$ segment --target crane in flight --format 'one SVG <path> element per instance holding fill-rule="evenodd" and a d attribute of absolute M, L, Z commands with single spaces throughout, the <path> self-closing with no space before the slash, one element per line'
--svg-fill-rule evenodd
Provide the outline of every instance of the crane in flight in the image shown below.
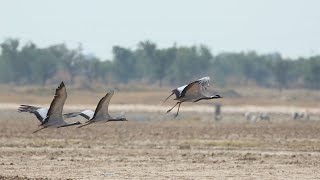
<path fill-rule="evenodd" d="M 114 118 L 110 116 L 108 110 L 109 104 L 111 99 L 114 94 L 114 91 L 110 91 L 102 98 L 100 100 L 94 112 L 91 110 L 85 110 L 81 112 L 77 112 L 71 113 L 66 114 L 67 117 L 74 117 L 79 115 L 87 119 L 88 121 L 84 124 L 77 127 L 80 128 L 86 126 L 93 123 L 100 122 L 120 121 L 126 121 L 128 120 L 124 117 L 116 117 Z"/>
<path fill-rule="evenodd" d="M 33 132 L 34 133 L 46 128 L 59 128 L 82 124 L 79 122 L 75 122 L 70 124 L 64 121 L 62 113 L 64 104 L 67 98 L 67 93 L 65 85 L 62 81 L 61 83 L 58 88 L 57 88 L 53 99 L 48 110 L 45 109 L 47 108 L 42 108 L 26 105 L 21 105 L 19 109 L 17 109 L 21 112 L 29 112 L 35 114 L 37 118 L 40 122 L 41 124 L 39 125 L 41 128 Z"/>
<path fill-rule="evenodd" d="M 169 109 L 166 113 L 169 113 L 174 107 L 178 105 L 178 109 L 176 114 L 175 117 L 177 117 L 179 112 L 180 106 L 183 102 L 197 102 L 201 100 L 206 100 L 213 99 L 222 98 L 219 94 L 214 95 L 210 94 L 210 93 L 207 89 L 209 86 L 210 77 L 204 77 L 192 82 L 187 85 L 181 86 L 177 88 L 172 90 L 172 94 L 167 97 L 164 101 L 164 102 L 173 95 L 177 96 L 174 100 L 178 101 L 173 107 Z"/>

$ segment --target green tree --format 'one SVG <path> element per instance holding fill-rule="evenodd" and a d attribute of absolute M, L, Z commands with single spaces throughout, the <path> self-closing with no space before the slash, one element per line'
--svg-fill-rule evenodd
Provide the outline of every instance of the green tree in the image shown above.
<path fill-rule="evenodd" d="M 174 61 L 176 57 L 176 53 L 177 49 L 174 47 L 170 48 L 169 48 L 161 50 L 157 50 L 157 54 L 156 58 L 157 60 L 154 64 L 154 69 L 153 78 L 159 80 L 159 87 L 162 87 L 163 80 L 168 73 L 171 65 L 173 61 Z"/>
<path fill-rule="evenodd" d="M 81 73 L 78 67 L 77 66 L 78 63 L 82 63 L 80 62 L 83 61 L 83 56 L 82 52 L 81 45 L 79 45 L 79 48 L 75 50 L 69 50 L 65 44 L 56 44 L 58 45 L 54 45 L 47 48 L 47 50 L 50 55 L 52 59 L 58 67 L 58 68 L 63 69 L 65 69 L 70 75 L 71 79 L 71 83 L 73 83 L 74 79 L 75 76 Z"/>
<path fill-rule="evenodd" d="M 212 57 L 211 52 L 209 55 L 207 49 L 207 48 L 203 46 L 198 47 L 194 46 L 190 47 L 181 47 L 177 48 L 176 52 L 176 56 L 175 60 L 170 68 L 170 78 L 172 82 L 176 81 L 185 83 L 190 81 L 190 79 L 195 79 L 207 74 L 207 71 L 210 64 L 210 61 Z"/>
<path fill-rule="evenodd" d="M 39 74 L 32 72 L 36 72 L 40 71 L 37 69 L 33 69 L 35 68 L 31 66 L 36 66 L 39 64 L 36 64 L 36 60 L 39 56 L 39 50 L 36 46 L 36 45 L 32 43 L 27 43 L 29 44 L 24 45 L 19 53 L 20 62 L 21 64 L 24 68 L 19 68 L 19 70 L 22 76 L 20 77 L 24 83 L 35 84 L 39 84 L 35 80 L 39 78 Z"/>
<path fill-rule="evenodd" d="M 304 78 L 306 82 L 308 88 L 315 89 L 319 89 L 320 87 L 320 56 L 313 56 L 315 57 L 311 57 L 307 62 L 305 74 L 305 78 Z"/>
<path fill-rule="evenodd" d="M 138 74 L 139 72 L 138 76 L 148 80 L 151 81 L 155 80 L 155 71 L 156 67 L 161 63 L 156 62 L 160 59 L 158 57 L 156 44 L 150 41 L 144 41 L 138 43 L 138 48 L 135 53 L 135 56 L 137 60 L 137 69 L 139 69 Z"/>
<path fill-rule="evenodd" d="M 53 55 L 49 49 L 41 49 L 38 54 L 34 61 L 33 65 L 31 67 L 31 73 L 33 80 L 33 82 L 38 82 L 35 84 L 40 84 L 44 85 L 46 82 L 48 80 L 53 77 L 56 73 L 59 65 L 57 61 L 57 58 Z"/>
<path fill-rule="evenodd" d="M 281 93 L 282 89 L 287 87 L 287 82 L 289 70 L 289 61 L 288 61 L 281 59 L 277 59 L 279 60 L 275 60 L 273 65 L 273 69 L 275 80 L 277 84 L 278 88 Z"/>
<path fill-rule="evenodd" d="M 131 51 L 131 50 L 123 48 L 118 46 L 114 46 L 112 52 L 113 50 L 114 60 L 114 66 L 113 66 L 117 79 L 124 83 L 128 83 L 131 77 L 133 79 L 135 76 L 135 69 L 136 65 L 135 62 L 136 62 L 133 54 Z"/>
<path fill-rule="evenodd" d="M 1 44 L 1 48 L 2 52 L 1 54 L 2 64 L 1 62 L 2 69 L 1 67 L 2 74 L 4 77 L 0 79 L 4 80 L 2 81 L 6 83 L 13 82 L 17 82 L 19 78 L 20 77 L 21 77 L 20 69 L 21 69 L 25 68 L 23 64 L 19 62 L 19 57 L 18 50 L 19 44 L 20 44 L 18 39 L 7 39 Z"/>

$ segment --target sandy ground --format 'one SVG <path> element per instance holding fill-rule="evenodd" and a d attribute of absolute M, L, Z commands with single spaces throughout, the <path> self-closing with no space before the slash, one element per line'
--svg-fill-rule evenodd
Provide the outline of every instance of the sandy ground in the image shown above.
<path fill-rule="evenodd" d="M 74 127 L 55 129 L 47 129 L 35 134 L 31 134 L 37 128 L 38 122 L 32 114 L 18 113 L 14 110 L 1 110 L 0 111 L 0 179 L 320 179 L 320 119 L 316 117 L 309 121 L 293 121 L 286 115 L 274 115 L 270 122 L 247 123 L 240 114 L 234 113 L 226 114 L 221 121 L 215 122 L 209 113 L 182 112 L 179 118 L 173 120 L 172 115 L 155 112 L 136 113 L 128 112 L 127 117 L 131 121 L 125 122 L 102 124 L 94 124 L 81 129 Z M 85 121 L 80 118 L 74 118 L 67 121 Z M 111 112 L 115 114 L 120 112 Z"/>

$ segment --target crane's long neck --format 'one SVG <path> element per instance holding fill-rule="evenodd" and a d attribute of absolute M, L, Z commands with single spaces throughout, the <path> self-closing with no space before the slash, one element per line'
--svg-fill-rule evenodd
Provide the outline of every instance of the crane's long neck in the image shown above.
<path fill-rule="evenodd" d="M 82 124 L 80 122 L 76 122 L 74 123 L 68 124 L 60 126 L 59 128 L 64 127 L 66 127 L 76 125 Z"/>
<path fill-rule="evenodd" d="M 123 120 L 117 119 L 110 119 L 107 121 L 121 121 Z"/>
<path fill-rule="evenodd" d="M 117 118 L 110 119 L 107 121 L 126 121 L 126 119 L 121 117 Z"/>
<path fill-rule="evenodd" d="M 219 95 L 214 95 L 216 96 L 203 97 L 193 102 L 197 102 L 201 100 L 207 100 L 214 99 L 223 98 Z"/>
<path fill-rule="evenodd" d="M 221 96 L 212 96 L 208 99 L 214 99 L 223 98 Z"/>

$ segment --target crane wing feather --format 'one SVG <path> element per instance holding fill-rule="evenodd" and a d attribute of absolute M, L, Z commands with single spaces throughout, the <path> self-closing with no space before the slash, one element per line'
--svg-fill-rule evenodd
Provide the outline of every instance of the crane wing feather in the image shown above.
<path fill-rule="evenodd" d="M 61 83 L 57 89 L 56 90 L 55 95 L 53 101 L 52 101 L 49 109 L 47 115 L 46 119 L 44 120 L 42 124 L 48 123 L 47 122 L 51 119 L 56 120 L 60 121 L 59 120 L 63 121 L 62 116 L 63 107 L 65 102 L 67 98 L 67 95 L 66 88 L 63 82 L 61 82 Z"/>
<path fill-rule="evenodd" d="M 48 110 L 48 108 L 36 107 L 37 106 L 24 105 L 20 105 L 20 107 L 18 109 L 19 112 L 26 112 L 33 113 L 37 118 L 41 123 L 45 118 L 46 118 Z"/>
<path fill-rule="evenodd" d="M 180 98 L 187 97 L 189 101 L 190 100 L 195 101 L 199 99 L 205 98 L 210 96 L 207 90 L 208 85 L 209 87 L 209 82 L 210 78 L 208 77 L 204 77 L 189 84 L 185 87 L 181 93 L 181 94 Z"/>
<path fill-rule="evenodd" d="M 108 92 L 102 99 L 101 98 L 95 110 L 95 112 L 93 118 L 94 119 L 96 117 L 101 116 L 106 117 L 110 117 L 109 112 L 108 114 L 108 109 L 109 103 L 114 93 L 114 91 L 112 91 Z"/>
<path fill-rule="evenodd" d="M 189 96 L 187 97 L 195 96 L 200 94 L 200 89 L 199 82 L 197 81 L 195 81 L 191 83 L 186 86 L 181 93 L 180 97 Z"/>
<path fill-rule="evenodd" d="M 74 112 L 63 114 L 63 117 L 66 118 L 71 118 L 79 116 L 79 115 L 83 117 L 88 120 L 92 119 L 94 114 L 95 113 L 91 110 L 83 110 L 85 111 Z"/>

